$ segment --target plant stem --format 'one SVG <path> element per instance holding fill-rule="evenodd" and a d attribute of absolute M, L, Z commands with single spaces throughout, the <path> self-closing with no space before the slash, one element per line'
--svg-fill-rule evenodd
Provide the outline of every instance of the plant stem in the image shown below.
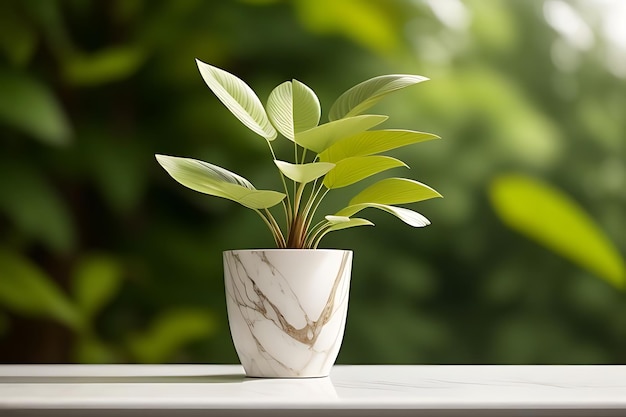
<path fill-rule="evenodd" d="M 320 221 L 314 226 L 310 229 L 306 236 L 305 242 L 305 246 L 309 248 L 310 248 L 314 241 L 314 239 L 318 232 L 329 223 L 326 219 Z"/>
<path fill-rule="evenodd" d="M 312 221 L 316 211 L 319 206 L 319 204 L 326 194 L 326 191 L 320 199 L 320 201 L 315 204 L 315 200 L 316 200 L 320 192 L 323 187 L 322 183 L 316 190 L 317 180 L 316 180 L 311 191 L 311 195 L 308 200 L 304 210 L 305 226 L 304 230 L 308 230 Z M 313 210 L 310 209 L 313 208 Z"/>
<path fill-rule="evenodd" d="M 314 234 L 316 235 L 312 236 L 309 244 L 312 249 L 316 249 L 319 244 L 321 240 L 329 231 L 331 225 L 330 223 L 326 223 Z"/>
<path fill-rule="evenodd" d="M 274 225 L 277 223 L 273 223 L 269 219 L 273 219 L 273 217 L 266 208 L 267 215 L 257 209 L 253 209 L 263 220 L 270 230 L 274 239 L 275 243 L 278 248 L 284 247 L 284 238 L 279 228 L 277 231 Z"/>
<path fill-rule="evenodd" d="M 285 246 L 285 240 L 284 235 L 280 227 L 276 221 L 274 217 L 268 209 L 266 207 L 265 212 L 269 219 L 269 220 L 273 227 L 273 230 L 275 230 L 277 237 L 279 241 L 280 245 L 278 245 L 279 248 Z"/>
<path fill-rule="evenodd" d="M 292 221 L 293 213 L 289 210 L 287 208 L 291 207 L 291 200 L 289 192 L 285 178 L 280 169 L 279 172 L 285 193 L 286 194 L 287 204 L 285 209 L 286 222 L 288 226 Z M 274 160 L 277 160 L 275 153 L 271 145 L 270 141 L 267 141 L 269 147 Z M 283 205 L 285 204 L 283 200 Z"/>

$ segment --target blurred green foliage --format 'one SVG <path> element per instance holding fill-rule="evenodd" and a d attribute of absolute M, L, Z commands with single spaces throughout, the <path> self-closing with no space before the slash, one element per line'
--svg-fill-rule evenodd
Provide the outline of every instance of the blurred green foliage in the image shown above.
<path fill-rule="evenodd" d="M 626 157 L 626 76 L 624 43 L 615 38 L 615 19 L 625 14 L 621 3 L 584 1 L 335 0 L 147 1 L 16 0 L 0 2 L 0 362 L 236 362 L 225 315 L 220 251 L 273 245 L 255 213 L 181 188 L 160 170 L 152 154 L 163 153 L 209 160 L 252 179 L 260 187 L 270 187 L 278 181 L 267 162 L 266 147 L 233 119 L 204 85 L 196 69 L 194 57 L 218 66 L 248 81 L 263 98 L 281 81 L 295 78 L 312 87 L 326 104 L 354 83 L 383 73 L 425 74 L 431 81 L 377 107 L 394 116 L 384 128 L 402 127 L 436 133 L 444 138 L 401 153 L 420 179 L 438 189 L 446 197 L 418 207 L 434 224 L 417 231 L 384 214 L 370 214 L 377 227 L 344 232 L 325 241 L 327 247 L 352 248 L 355 252 L 350 311 L 340 363 L 626 363 L 626 299 L 618 287 L 624 284 Z"/>

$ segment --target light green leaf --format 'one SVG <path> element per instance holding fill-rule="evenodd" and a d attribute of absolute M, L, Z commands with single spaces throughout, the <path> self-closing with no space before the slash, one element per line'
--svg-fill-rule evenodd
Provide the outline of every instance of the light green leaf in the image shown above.
<path fill-rule="evenodd" d="M 0 304 L 15 312 L 26 315 L 56 320 L 78 331 L 83 325 L 83 320 L 76 308 L 61 291 L 58 286 L 35 265 L 28 260 L 15 253 L 0 249 Z"/>
<path fill-rule="evenodd" d="M 326 215 L 325 218 L 328 222 L 332 224 L 345 223 L 350 221 L 350 217 L 344 216 Z"/>
<path fill-rule="evenodd" d="M 295 142 L 299 145 L 314 152 L 319 153 L 325 150 L 332 145 L 343 138 L 363 132 L 387 120 L 388 116 L 376 115 L 362 115 L 343 119 L 323 124 L 313 128 L 296 134 L 295 137 Z"/>
<path fill-rule="evenodd" d="M 270 95 L 267 104 L 267 113 L 270 120 L 279 132 L 290 140 L 294 140 L 295 134 L 315 127 L 319 123 L 321 112 L 321 108 L 318 98 L 312 90 L 304 84 L 294 79 L 293 81 L 288 81 L 280 85 L 273 90 Z"/>
<path fill-rule="evenodd" d="M 334 189 L 344 187 L 355 183 L 376 174 L 389 169 L 402 166 L 407 167 L 405 163 L 397 159 L 386 156 L 374 155 L 376 156 L 365 156 L 351 157 L 340 160 L 336 165 L 324 178 L 324 185 L 330 189 Z"/>
<path fill-rule="evenodd" d="M 299 183 L 308 183 L 324 175 L 334 168 L 335 164 L 323 162 L 319 162 L 303 164 L 293 164 L 279 160 L 275 160 L 274 162 L 282 173 L 288 178 Z"/>
<path fill-rule="evenodd" d="M 360 204 L 351 205 L 341 210 L 334 215 L 339 216 L 351 216 L 366 208 L 374 208 L 382 210 L 392 214 L 400 219 L 407 224 L 414 227 L 424 227 L 430 224 L 430 221 L 422 215 L 412 210 L 405 208 L 382 204 L 368 203 L 364 203 Z"/>
<path fill-rule="evenodd" d="M 416 202 L 438 197 L 442 197 L 437 191 L 426 185 L 414 180 L 402 178 L 388 178 L 375 183 L 361 192 L 351 200 L 349 204 L 353 205 L 365 203 L 374 203 L 388 205 L 400 204 Z"/>
<path fill-rule="evenodd" d="M 493 181 L 489 189 L 490 199 L 496 213 L 506 225 L 595 274 L 616 287 L 625 288 L 626 276 L 623 257 L 591 217 L 584 210 L 581 206 L 561 191 L 541 181 L 522 175 L 501 175 Z"/>
<path fill-rule="evenodd" d="M 418 75 L 410 75 L 398 74 L 396 75 L 385 75 L 372 78 L 361 83 L 351 88 L 342 94 L 334 103 L 331 107 L 329 115 L 329 120 L 336 120 L 360 114 L 375 104 L 385 96 L 390 93 L 418 83 L 429 79 Z"/>
<path fill-rule="evenodd" d="M 71 128 L 61 105 L 49 88 L 25 74 L 15 73 L 0 70 L 0 121 L 49 145 L 65 145 L 69 143 L 72 135 Z"/>
<path fill-rule="evenodd" d="M 374 226 L 374 223 L 366 219 L 358 218 L 349 218 L 349 220 L 345 222 L 334 223 L 333 225 L 328 228 L 327 232 L 330 232 L 354 227 L 363 226 Z M 330 215 L 326 218 L 331 217 Z M 333 216 L 336 217 L 338 216 Z"/>
<path fill-rule="evenodd" d="M 285 194 L 268 190 L 258 190 L 246 179 L 225 169 L 206 162 L 188 158 L 184 158 L 161 155 L 156 155 L 157 160 L 166 171 L 177 181 L 183 185 L 196 191 L 207 194 L 228 199 L 234 201 L 252 209 L 259 209 L 268 208 L 280 203 L 285 198 Z"/>
<path fill-rule="evenodd" d="M 439 138 L 439 136 L 433 134 L 406 130 L 393 130 L 380 130 L 363 132 L 346 138 L 339 141 L 330 147 L 319 155 L 320 161 L 327 162 L 337 162 L 345 158 L 356 156 L 363 156 L 376 154 L 401 147 L 425 141 Z"/>
<path fill-rule="evenodd" d="M 146 57 L 145 51 L 141 48 L 136 46 L 117 46 L 104 49 L 88 55 L 84 54 L 76 55 L 71 56 L 63 62 L 63 70 L 65 78 L 71 83 L 76 85 L 87 86 L 99 85 L 126 79 L 135 73 L 145 61 Z"/>
<path fill-rule="evenodd" d="M 79 261 L 74 270 L 72 282 L 74 299 L 78 307 L 86 318 L 91 318 L 101 310 L 115 295 L 118 291 L 122 280 L 122 268 L 118 261 L 109 256 L 101 254 L 94 254 L 83 258 Z"/>
<path fill-rule="evenodd" d="M 345 187 L 360 181 L 371 176 L 392 168 L 403 167 L 408 167 L 405 163 L 395 158 L 388 156 L 375 155 L 373 156 L 359 156 L 343 159 L 324 177 L 324 187 L 331 189 Z"/>
<path fill-rule="evenodd" d="M 252 89 L 243 81 L 237 77 L 221 69 L 214 67 L 199 60 L 196 60 L 200 72 L 206 84 L 218 98 L 231 112 L 236 117 L 247 127 L 254 132 L 270 141 L 276 138 L 277 134 L 268 117 L 259 99 Z"/>
<path fill-rule="evenodd" d="M 170 362 L 174 360 L 174 355 L 188 343 L 201 339 L 206 338 L 216 331 L 216 321 L 213 314 L 201 309 L 187 307 L 164 312 L 158 317 L 154 321 L 145 332 L 134 335 L 129 342 L 129 346 L 137 361 L 141 363 L 159 363 Z"/>

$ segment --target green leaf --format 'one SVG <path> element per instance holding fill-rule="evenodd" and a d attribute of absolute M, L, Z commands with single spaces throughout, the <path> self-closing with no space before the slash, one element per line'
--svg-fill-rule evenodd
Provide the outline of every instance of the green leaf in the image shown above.
<path fill-rule="evenodd" d="M 418 83 L 429 79 L 418 75 L 409 75 L 399 74 L 397 75 L 385 75 L 372 78 L 361 83 L 351 88 L 342 94 L 332 105 L 329 114 L 329 120 L 336 120 L 360 114 L 375 104 L 385 96 L 390 93 Z"/>
<path fill-rule="evenodd" d="M 179 183 L 189 188 L 199 192 L 231 200 L 252 209 L 259 209 L 268 208 L 280 203 L 285 198 L 285 194 L 268 190 L 258 190 L 246 179 L 225 169 L 206 162 L 188 158 L 184 158 L 161 155 L 156 155 L 157 160 L 166 171 Z"/>
<path fill-rule="evenodd" d="M 110 346 L 97 338 L 93 335 L 85 333 L 85 334 L 80 335 L 74 343 L 72 355 L 73 355 L 73 362 L 84 364 L 97 364 L 118 363 L 122 360 L 117 354 L 113 346 Z"/>
<path fill-rule="evenodd" d="M 150 326 L 145 332 L 133 336 L 128 343 L 138 363 L 159 363 L 170 362 L 175 359 L 174 355 L 185 345 L 191 342 L 208 337 L 216 331 L 216 321 L 212 313 L 201 309 L 193 308 L 182 308 L 162 313 Z"/>
<path fill-rule="evenodd" d="M 83 326 L 83 320 L 78 311 L 75 307 L 48 276 L 30 261 L 15 253 L 0 249 L 0 304 L 15 312 L 26 315 L 51 319 L 58 321 L 77 331 Z"/>
<path fill-rule="evenodd" d="M 279 160 L 275 160 L 274 162 L 282 173 L 288 178 L 299 183 L 308 183 L 324 175 L 334 168 L 335 164 L 323 162 L 319 162 L 303 164 L 293 164 Z"/>
<path fill-rule="evenodd" d="M 72 281 L 74 299 L 78 307 L 86 318 L 91 318 L 101 311 L 104 306 L 115 296 L 119 289 L 122 281 L 122 268 L 118 261 L 109 256 L 101 254 L 96 254 L 85 257 L 80 260 L 75 268 Z"/>
<path fill-rule="evenodd" d="M 334 168 L 324 177 L 324 185 L 330 189 L 334 189 L 344 187 L 355 183 L 376 174 L 389 169 L 402 166 L 407 167 L 405 163 L 392 157 L 375 155 L 377 156 L 366 156 L 350 157 L 339 161 Z"/>
<path fill-rule="evenodd" d="M 49 182 L 44 173 L 40 169 L 30 162 L 21 158 L 8 159 L 0 155 L 0 164 L 2 171 L 0 178 L 0 215 L 5 215 L 27 243 L 43 244 L 46 248 L 58 253 L 68 254 L 76 244 L 76 232 L 70 210 L 66 202 Z"/>
<path fill-rule="evenodd" d="M 492 183 L 489 189 L 490 200 L 496 213 L 506 225 L 600 277 L 616 287 L 624 288 L 626 283 L 626 274 L 623 259 L 618 250 L 601 230 L 592 217 L 587 214 L 581 206 L 561 191 L 541 181 L 522 175 L 511 174 L 498 177 Z"/>
<path fill-rule="evenodd" d="M 214 67 L 199 60 L 196 60 L 200 72 L 206 84 L 218 98 L 231 112 L 236 117 L 248 128 L 259 135 L 270 141 L 276 138 L 277 134 L 268 117 L 259 99 L 252 89 L 243 81 L 237 77 L 221 69 Z"/>
<path fill-rule="evenodd" d="M 363 132 L 346 138 L 339 141 L 330 147 L 319 155 L 320 161 L 327 162 L 337 162 L 348 157 L 373 155 L 401 147 L 425 141 L 439 138 L 439 136 L 433 134 L 406 130 L 391 130 L 380 130 Z"/>
<path fill-rule="evenodd" d="M 270 120 L 274 126 L 279 132 L 290 140 L 294 140 L 295 134 L 312 128 L 318 125 L 321 114 L 321 109 L 319 101 L 314 92 L 306 85 L 294 79 L 293 81 L 288 81 L 280 85 L 273 90 L 270 95 L 267 104 L 267 113 Z"/>
<path fill-rule="evenodd" d="M 392 214 L 400 219 L 407 224 L 414 227 L 424 227 L 430 224 L 429 220 L 421 214 L 406 208 L 382 204 L 370 203 L 363 203 L 351 205 L 341 210 L 334 215 L 339 216 L 351 216 L 366 208 L 374 208 L 382 210 Z"/>
<path fill-rule="evenodd" d="M 344 216 L 326 215 L 325 218 L 328 222 L 332 224 L 345 223 L 350 221 L 350 217 Z"/>
<path fill-rule="evenodd" d="M 126 79 L 136 73 L 140 67 L 145 62 L 146 56 L 145 52 L 142 48 L 135 46 L 118 46 L 108 48 L 89 54 L 80 54 L 71 56 L 63 62 L 63 70 L 65 78 L 72 84 L 83 86 L 94 86 Z"/>
<path fill-rule="evenodd" d="M 148 176 L 150 172 L 148 165 L 154 163 L 149 158 L 149 152 L 146 141 L 128 139 L 119 135 L 113 140 L 109 137 L 109 133 L 105 132 L 101 129 L 81 129 L 81 160 L 96 184 L 105 201 L 116 215 L 124 216 L 129 214 L 143 201 L 145 192 L 148 187 Z M 120 146 L 124 147 L 124 152 L 120 152 Z"/>
<path fill-rule="evenodd" d="M 366 219 L 358 218 L 349 218 L 348 221 L 335 223 L 328 228 L 327 232 L 330 232 L 354 227 L 363 226 L 374 226 L 374 223 Z M 326 216 L 327 218 L 332 216 Z"/>
<path fill-rule="evenodd" d="M 63 109 L 51 90 L 46 86 L 25 74 L 13 73 L 1 70 L 0 72 L 0 123 L 6 124 L 48 145 L 67 145 L 70 141 L 72 134 L 70 126 Z"/>
<path fill-rule="evenodd" d="M 343 119 L 323 124 L 295 135 L 295 142 L 299 145 L 316 153 L 320 153 L 343 138 L 363 132 L 387 120 L 388 116 L 378 115 L 362 115 Z"/>
<path fill-rule="evenodd" d="M 349 204 L 353 205 L 365 203 L 374 203 L 386 205 L 402 204 L 416 202 L 438 197 L 442 197 L 437 191 L 426 185 L 414 180 L 402 178 L 388 178 L 375 183 L 361 192 L 351 200 Z"/>

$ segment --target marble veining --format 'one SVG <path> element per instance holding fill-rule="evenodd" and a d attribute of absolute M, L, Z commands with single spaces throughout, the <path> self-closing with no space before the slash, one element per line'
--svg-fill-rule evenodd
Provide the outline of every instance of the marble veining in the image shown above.
<path fill-rule="evenodd" d="M 224 252 L 224 265 L 227 305 L 232 338 L 247 376 L 274 377 L 312 377 L 327 376 L 337 356 L 343 336 L 347 311 L 352 255 L 352 251 L 330 250 L 245 250 Z"/>

